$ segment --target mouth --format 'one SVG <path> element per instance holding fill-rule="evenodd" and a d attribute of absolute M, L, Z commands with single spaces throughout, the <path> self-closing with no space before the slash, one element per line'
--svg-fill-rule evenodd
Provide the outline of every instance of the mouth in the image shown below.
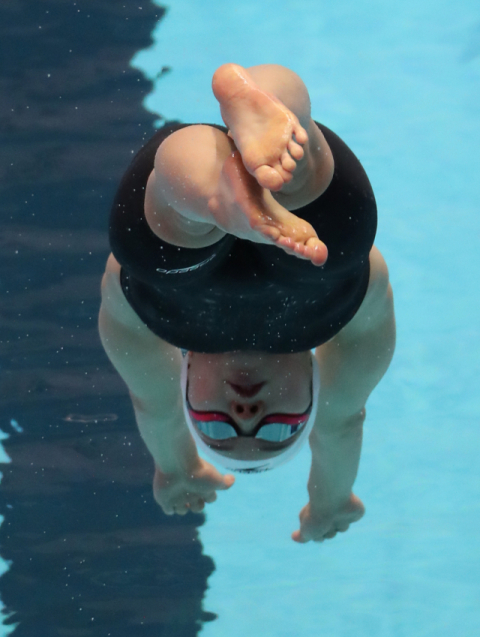
<path fill-rule="evenodd" d="M 259 392 L 265 384 L 265 382 L 260 383 L 253 385 L 241 385 L 235 384 L 228 382 L 228 383 L 236 393 L 243 397 L 247 398 L 251 398 Z"/>

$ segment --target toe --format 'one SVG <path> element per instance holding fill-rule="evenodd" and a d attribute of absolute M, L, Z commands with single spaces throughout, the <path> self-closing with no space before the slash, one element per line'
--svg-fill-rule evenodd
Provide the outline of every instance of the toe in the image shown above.
<path fill-rule="evenodd" d="M 294 134 L 296 141 L 300 144 L 305 144 L 308 140 L 308 135 L 304 128 L 299 124 L 297 124 L 294 128 Z"/>
<path fill-rule="evenodd" d="M 281 164 L 283 169 L 289 172 L 293 172 L 294 171 L 296 167 L 296 163 L 294 160 L 286 150 L 282 155 L 281 160 Z"/>
<path fill-rule="evenodd" d="M 289 183 L 293 178 L 293 171 L 295 170 L 296 164 L 287 153 L 285 153 L 288 157 L 287 163 L 289 161 L 294 163 L 294 167 L 287 170 L 283 165 L 283 163 L 278 163 L 280 164 L 275 165 L 274 169 L 278 172 L 282 179 L 284 183 Z M 288 166 L 293 166 L 290 162 Z"/>
<path fill-rule="evenodd" d="M 283 235 L 278 237 L 277 242 L 279 246 L 280 246 L 291 253 L 295 254 L 295 242 L 291 237 L 285 236 L 284 237 Z"/>
<path fill-rule="evenodd" d="M 311 238 L 307 240 L 306 245 L 310 250 L 310 254 L 312 261 L 315 265 L 323 265 L 327 261 L 328 255 L 328 251 L 327 246 L 320 240 L 315 238 Z"/>
<path fill-rule="evenodd" d="M 284 183 L 284 180 L 279 172 L 270 166 L 263 165 L 256 169 L 254 175 L 260 185 L 264 188 L 275 191 L 280 190 Z"/>
<path fill-rule="evenodd" d="M 275 243 L 279 240 L 280 235 L 280 231 L 277 227 L 273 226 L 268 223 L 264 224 L 257 225 L 255 228 L 262 236 L 268 240 L 266 241 L 271 241 Z"/>
<path fill-rule="evenodd" d="M 292 139 L 289 143 L 288 146 L 288 150 L 290 154 L 295 160 L 299 160 L 303 158 L 304 154 L 304 152 L 303 148 Z"/>

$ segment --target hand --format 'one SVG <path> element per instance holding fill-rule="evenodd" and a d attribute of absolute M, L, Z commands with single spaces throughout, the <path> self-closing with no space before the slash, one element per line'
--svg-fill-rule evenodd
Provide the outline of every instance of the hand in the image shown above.
<path fill-rule="evenodd" d="M 201 512 L 205 504 L 213 502 L 217 499 L 216 490 L 225 490 L 230 488 L 235 480 L 233 475 L 223 476 L 210 464 L 199 457 L 197 466 L 191 471 L 182 471 L 166 474 L 156 467 L 153 485 L 153 490 L 155 499 L 166 515 L 178 514 L 184 515 L 190 510 L 194 512 Z"/>
<path fill-rule="evenodd" d="M 326 507 L 316 506 L 309 502 L 301 511 L 299 516 L 301 524 L 300 530 L 295 531 L 291 536 L 293 540 L 299 543 L 305 543 L 311 540 L 318 542 L 322 542 L 326 539 L 332 538 L 339 532 L 343 532 L 347 531 L 351 523 L 355 522 L 362 518 L 365 512 L 364 504 L 353 493 L 345 504 L 335 507 Z"/>

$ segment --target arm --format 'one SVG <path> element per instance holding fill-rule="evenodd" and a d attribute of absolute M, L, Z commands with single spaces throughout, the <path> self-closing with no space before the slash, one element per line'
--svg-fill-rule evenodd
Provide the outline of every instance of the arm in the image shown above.
<path fill-rule="evenodd" d="M 213 502 L 216 498 L 215 489 L 227 489 L 233 482 L 233 477 L 224 477 L 212 466 L 201 459 L 184 419 L 180 384 L 181 354 L 178 349 L 156 336 L 143 324 L 125 299 L 119 280 L 119 265 L 111 255 L 102 282 L 102 301 L 99 318 L 99 330 L 102 343 L 112 363 L 128 387 L 140 433 L 155 462 L 154 494 L 157 501 L 166 513 L 185 513 L 189 510 L 202 511 L 205 502 Z"/>
<path fill-rule="evenodd" d="M 157 466 L 166 471 L 172 470 L 183 464 L 186 457 L 191 462 L 195 460 L 195 446 L 183 418 L 180 384 L 181 353 L 178 349 L 156 336 L 144 325 L 125 299 L 119 280 L 120 266 L 111 255 L 102 282 L 102 300 L 99 318 L 99 333 L 104 348 L 112 363 L 128 387 L 140 432 Z"/>
<path fill-rule="evenodd" d="M 371 269 L 370 282 L 365 300 L 354 318 L 336 337 L 316 350 L 316 357 L 320 367 L 321 389 L 316 423 L 310 437 L 312 464 L 308 483 L 309 503 L 301 512 L 302 528 L 291 536 L 297 541 L 321 540 L 335 536 L 337 531 L 345 531 L 351 523 L 361 518 L 364 512 L 363 503 L 351 493 L 359 466 L 366 401 L 387 370 L 393 355 L 395 344 L 395 325 L 392 290 L 388 280 L 388 272 L 384 261 L 377 249 L 373 248 L 370 257 Z"/>

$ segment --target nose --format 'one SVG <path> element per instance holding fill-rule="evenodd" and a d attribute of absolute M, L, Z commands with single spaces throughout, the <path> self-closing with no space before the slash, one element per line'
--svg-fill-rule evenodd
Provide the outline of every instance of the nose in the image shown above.
<path fill-rule="evenodd" d="M 258 393 L 265 383 L 261 383 L 255 386 L 241 387 L 231 384 L 232 388 L 236 394 L 231 401 L 230 406 L 231 414 L 233 418 L 238 424 L 243 423 L 244 426 L 254 427 L 261 418 L 264 411 L 264 404 L 262 400 L 251 399 Z"/>
<path fill-rule="evenodd" d="M 232 401 L 232 408 L 234 415 L 243 420 L 247 420 L 258 416 L 261 412 L 262 407 L 260 400 L 250 404 L 243 402 Z"/>

